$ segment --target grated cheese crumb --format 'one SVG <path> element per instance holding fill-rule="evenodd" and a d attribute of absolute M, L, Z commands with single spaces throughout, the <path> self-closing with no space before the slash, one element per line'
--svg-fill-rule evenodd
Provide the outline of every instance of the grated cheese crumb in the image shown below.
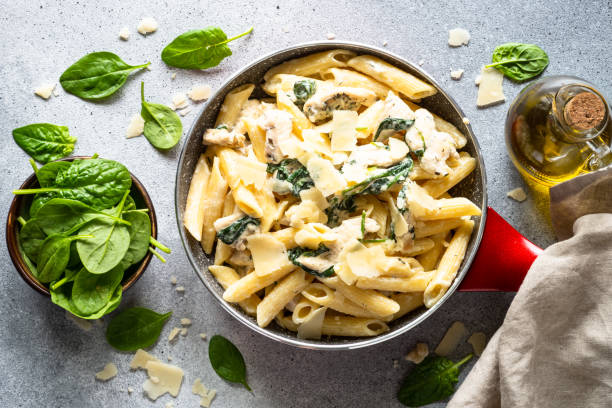
<path fill-rule="evenodd" d="M 174 403 L 172 402 L 167 402 L 164 407 L 165 408 L 175 408 Z"/>
<path fill-rule="evenodd" d="M 470 120 L 466 117 L 462 117 L 464 118 L 462 120 L 464 124 L 468 125 L 470 124 Z"/>
<path fill-rule="evenodd" d="M 173 80 L 176 78 L 177 74 L 176 73 L 172 73 L 171 78 Z"/>
<path fill-rule="evenodd" d="M 523 202 L 527 199 L 527 195 L 525 191 L 520 187 L 519 187 L 507 192 L 507 197 L 509 197 L 519 202 Z"/>
<path fill-rule="evenodd" d="M 452 47 L 459 47 L 463 45 L 468 45 L 470 38 L 470 33 L 466 30 L 462 28 L 457 28 L 449 30 L 449 35 L 448 44 Z"/>
<path fill-rule="evenodd" d="M 171 276 L 170 279 L 170 281 L 172 285 L 176 285 L 177 281 L 177 278 L 175 276 Z"/>
<path fill-rule="evenodd" d="M 185 116 L 188 114 L 192 111 L 192 108 L 190 107 L 188 107 L 179 111 L 179 114 L 184 117 Z"/>
<path fill-rule="evenodd" d="M 418 63 L 419 67 L 420 66 L 424 65 L 425 62 L 422 58 Z"/>
<path fill-rule="evenodd" d="M 384 41 L 382 45 L 385 47 L 388 45 L 388 41 Z"/>
<path fill-rule="evenodd" d="M 396 369 L 399 367 L 399 361 L 395 359 L 393 361 L 393 368 Z"/>
<path fill-rule="evenodd" d="M 50 84 L 44 84 L 38 87 L 34 90 L 34 93 L 38 96 L 46 100 L 49 99 L 54 90 L 57 84 L 53 83 L 48 83 Z"/>
<path fill-rule="evenodd" d="M 56 97 L 58 97 L 60 94 L 58 89 L 57 88 L 56 86 L 53 91 L 53 95 Z"/>
<path fill-rule="evenodd" d="M 132 394 L 134 391 L 135 390 L 131 387 L 128 387 L 127 390 L 128 394 Z"/>
<path fill-rule="evenodd" d="M 144 17 L 140 22 L 137 28 L 138 32 L 141 34 L 146 36 L 147 34 L 155 32 L 158 28 L 158 24 L 156 20 L 151 17 Z"/>
<path fill-rule="evenodd" d="M 180 332 L 181 329 L 176 327 L 172 329 L 168 337 L 168 342 L 172 343 L 177 337 Z"/>
<path fill-rule="evenodd" d="M 95 374 L 95 378 L 98 380 L 103 381 L 107 381 L 113 378 L 117 375 L 117 368 L 115 364 L 113 363 L 110 363 L 106 364 L 102 371 L 99 372 Z"/>
<path fill-rule="evenodd" d="M 194 86 L 188 93 L 189 98 L 195 102 L 197 102 L 208 99 L 210 97 L 211 91 L 211 87 L 208 85 L 200 85 L 198 86 Z"/>
<path fill-rule="evenodd" d="M 184 93 L 177 93 L 179 94 L 175 94 L 172 98 L 172 108 L 173 110 L 182 109 L 188 106 L 188 103 L 187 98 Z"/>
<path fill-rule="evenodd" d="M 157 358 L 152 355 L 141 349 L 138 349 L 130 363 L 130 370 L 142 369 L 146 369 L 146 365 L 149 361 L 153 361 L 160 362 Z"/>
<path fill-rule="evenodd" d="M 484 350 L 486 346 L 486 336 L 484 333 L 480 332 L 476 332 L 471 335 L 467 341 L 467 342 L 471 344 L 475 355 L 480 356 Z"/>
<path fill-rule="evenodd" d="M 181 321 L 181 325 L 186 326 L 191 326 L 192 322 L 191 319 L 187 318 L 181 318 L 180 323 Z"/>
<path fill-rule="evenodd" d="M 216 394 L 216 390 L 213 389 L 209 390 L 203 385 L 200 378 L 196 378 L 192 386 L 192 392 L 193 394 L 201 396 L 202 398 L 200 402 L 200 406 L 206 408 L 210 407 L 210 405 Z"/>
<path fill-rule="evenodd" d="M 327 34 L 327 38 L 328 40 L 332 40 L 336 38 L 336 35 L 335 34 L 330 32 L 330 33 Z"/>
<path fill-rule="evenodd" d="M 176 286 L 176 291 L 180 293 L 184 293 L 185 292 L 185 288 L 182 286 L 178 286 L 177 288 Z"/>
<path fill-rule="evenodd" d="M 205 333 L 201 333 L 199 334 L 201 339 L 204 340 L 206 340 L 207 334 Z"/>
<path fill-rule="evenodd" d="M 460 80 L 463 75 L 464 71 L 463 69 L 458 69 L 460 70 L 451 70 L 450 75 L 452 79 L 456 80 Z"/>
<path fill-rule="evenodd" d="M 144 120 L 140 114 L 136 114 L 131 116 L 130 122 L 126 131 L 126 138 L 130 139 L 131 138 L 137 137 L 143 134 L 144 128 L 144 124 L 145 124 Z"/>
<path fill-rule="evenodd" d="M 479 75 L 475 78 L 475 85 L 478 85 L 476 86 L 480 85 L 480 84 L 482 77 L 483 76 Z"/>
<path fill-rule="evenodd" d="M 282 26 L 282 31 L 285 33 L 289 33 L 289 28 L 285 26 L 283 28 Z"/>
<path fill-rule="evenodd" d="M 187 335 L 188 331 L 188 329 L 186 328 L 182 328 L 180 331 L 181 336 L 183 336 L 183 337 Z"/>
<path fill-rule="evenodd" d="M 170 362 L 174 359 L 170 356 L 167 356 L 168 363 L 169 362 Z"/>
<path fill-rule="evenodd" d="M 124 41 L 126 41 L 129 39 L 130 33 L 129 28 L 127 27 L 123 27 L 119 32 L 119 38 Z"/>
<path fill-rule="evenodd" d="M 429 349 L 427 343 L 417 343 L 414 349 L 409 352 L 405 357 L 405 360 L 410 361 L 416 364 L 420 363 L 426 358 L 429 353 Z"/>

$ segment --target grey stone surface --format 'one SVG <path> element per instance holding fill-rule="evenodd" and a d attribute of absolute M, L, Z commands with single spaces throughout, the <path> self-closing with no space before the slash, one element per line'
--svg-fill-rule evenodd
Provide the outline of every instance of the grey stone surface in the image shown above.
<path fill-rule="evenodd" d="M 506 155 L 502 128 L 509 103 L 481 111 L 475 107 L 477 89 L 472 82 L 496 45 L 510 41 L 537 43 L 548 52 L 551 62 L 546 74 L 574 74 L 598 84 L 603 94 L 612 94 L 609 75 L 611 4 L 606 1 L 565 2 L 561 1 L 499 1 L 465 2 L 385 1 L 359 2 L 285 1 L 219 2 L 197 1 L 71 1 L 51 2 L 2 0 L 0 22 L 0 76 L 0 127 L 5 143 L 0 164 L 3 177 L 0 204 L 3 214 L 7 213 L 13 190 L 31 173 L 26 156 L 11 140 L 11 129 L 30 123 L 46 121 L 66 125 L 79 138 L 75 154 L 97 154 L 124 162 L 148 188 L 157 209 L 161 240 L 174 249 L 165 265 L 154 260 L 139 283 L 125 295 L 122 306 L 141 305 L 160 311 L 174 310 L 174 315 L 152 352 L 164 360 L 168 355 L 187 372 L 181 394 L 176 400 L 166 395 L 154 404 L 144 398 L 140 389 L 146 374 L 128 371 L 129 354 L 118 353 L 105 343 L 103 324 L 83 332 L 47 299 L 32 291 L 18 276 L 9 259 L 5 243 L 1 242 L 0 314 L 0 405 L 10 407 L 159 407 L 172 400 L 177 407 L 197 406 L 198 398 L 189 390 L 196 376 L 219 393 L 212 407 L 344 407 L 401 406 L 394 397 L 402 378 L 411 365 L 402 358 L 418 340 L 435 346 L 452 321 L 463 320 L 470 331 L 484 331 L 489 337 L 500 324 L 514 295 L 499 293 L 456 293 L 433 317 L 405 335 L 370 349 L 341 352 L 319 352 L 290 348 L 254 334 L 227 315 L 211 297 L 190 268 L 178 236 L 173 201 L 175 169 L 180 146 L 167 153 L 159 153 L 142 138 L 126 140 L 123 136 L 131 115 L 139 112 L 139 80 L 145 80 L 148 100 L 169 104 L 173 94 L 204 82 L 216 87 L 233 71 L 267 52 L 300 42 L 325 39 L 328 32 L 335 32 L 337 38 L 381 45 L 388 40 L 388 49 L 415 62 L 424 59 L 423 68 L 437 78 L 467 113 L 483 150 L 488 174 L 490 204 L 533 242 L 545 247 L 554 241 L 546 216 L 546 199 L 531 192 L 528 200 L 520 204 L 506 198 L 505 192 L 524 183 Z M 38 84 L 56 80 L 69 63 L 94 50 L 113 50 L 131 64 L 152 60 L 151 70 L 134 74 L 116 95 L 103 102 L 87 103 L 59 89 L 60 95 L 45 102 L 31 93 Z M 164 66 L 159 56 L 163 46 L 184 30 L 216 24 L 232 35 L 255 25 L 254 35 L 231 44 L 234 55 L 207 72 L 182 71 Z M 243 352 L 253 393 L 219 379 L 209 366 L 206 341 L 199 339 L 199 332 L 218 333 L 230 338 Z M 446 45 L 448 28 L 465 27 L 473 35 L 468 47 L 452 49 Z M 194 320 L 189 335 L 169 346 L 165 338 L 182 316 Z M 161 23 L 158 32 L 143 38 L 135 29 L 142 16 L 153 16 Z M 94 374 L 110 361 L 118 364 L 119 376 L 106 383 L 94 381 Z M 504 81 L 506 100 L 512 101 L 522 86 Z M 186 289 L 184 296 L 175 292 L 168 279 L 174 274 Z M 126 43 L 118 39 L 119 29 L 127 25 L 133 33 Z M 449 69 L 466 69 L 463 80 L 451 81 Z M 182 120 L 187 130 L 201 105 Z M 468 353 L 469 345 L 463 344 L 454 357 Z M 128 396 L 128 385 L 137 391 Z M 399 368 L 393 368 L 393 360 L 399 360 Z"/>

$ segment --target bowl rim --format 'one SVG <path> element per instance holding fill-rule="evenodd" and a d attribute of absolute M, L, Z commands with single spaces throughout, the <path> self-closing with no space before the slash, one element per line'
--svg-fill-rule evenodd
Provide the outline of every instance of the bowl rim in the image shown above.
<path fill-rule="evenodd" d="M 24 201 L 27 196 L 19 195 L 15 195 L 12 200 L 10 205 L 5 227 L 6 229 L 6 240 L 7 246 L 11 260 L 17 271 L 21 277 L 29 286 L 42 295 L 50 297 L 49 289 L 43 284 L 32 274 L 20 253 L 18 233 L 20 224 L 17 220 Z M 141 195 L 147 209 L 151 222 L 151 236 L 156 239 L 158 226 L 155 210 L 151 199 L 145 187 L 135 175 L 130 172 L 132 183 Z M 148 252 L 132 275 L 122 285 L 122 291 L 124 292 L 133 286 L 138 279 L 142 276 L 151 261 L 153 254 Z M 38 183 L 35 173 L 31 173 L 18 189 L 28 188 Z M 68 156 L 54 161 L 73 161 L 76 159 L 88 159 L 92 156 Z"/>
<path fill-rule="evenodd" d="M 373 52 L 377 55 L 384 55 L 392 59 L 398 60 L 407 65 L 417 72 L 437 89 L 440 94 L 449 102 L 453 109 L 465 119 L 465 114 L 456 102 L 434 78 L 420 67 L 399 55 L 379 47 L 359 42 L 334 40 L 335 41 L 317 41 L 305 42 L 272 51 L 230 74 L 199 110 L 187 134 L 186 139 L 181 148 L 175 179 L 175 214 L 180 237 L 188 259 L 195 273 L 204 285 L 222 307 L 232 316 L 250 329 L 264 336 L 281 343 L 305 349 L 320 350 L 353 350 L 379 344 L 403 334 L 417 326 L 433 314 L 448 298 L 452 296 L 467 273 L 478 251 L 486 224 L 488 199 L 486 169 L 481 149 L 470 124 L 465 124 L 469 137 L 469 141 L 473 144 L 477 166 L 480 170 L 480 182 L 482 186 L 482 201 L 480 221 L 478 229 L 472 238 L 474 244 L 471 250 L 466 253 L 462 266 L 448 290 L 436 304 L 400 328 L 371 337 L 361 338 L 348 342 L 336 344 L 329 344 L 310 340 L 306 341 L 295 337 L 284 337 L 256 324 L 243 312 L 236 310 L 215 291 L 204 277 L 189 247 L 187 233 L 183 225 L 179 205 L 179 184 L 181 180 L 181 169 L 184 163 L 186 152 L 187 142 L 195 131 L 200 117 L 209 106 L 209 101 L 215 100 L 219 95 L 228 92 L 227 87 L 237 78 L 263 62 L 280 54 L 312 47 L 325 46 L 329 49 L 337 48 L 341 49 L 346 46 L 359 48 L 362 53 Z M 301 56 L 284 59 L 280 63 Z M 320 50 L 314 50 L 310 53 L 320 52 Z"/>

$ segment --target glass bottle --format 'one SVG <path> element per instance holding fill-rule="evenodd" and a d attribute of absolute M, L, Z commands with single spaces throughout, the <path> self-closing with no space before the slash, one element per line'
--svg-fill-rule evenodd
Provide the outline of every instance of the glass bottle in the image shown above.
<path fill-rule="evenodd" d="M 609 107 L 602 95 L 588 82 L 576 77 L 568 76 L 551 76 L 540 79 L 524 88 L 512 104 L 507 115 L 505 130 L 507 149 L 516 167 L 525 178 L 547 186 L 551 186 L 574 177 L 582 173 L 593 171 L 612 164 L 612 154 L 610 147 L 611 124 Z"/>

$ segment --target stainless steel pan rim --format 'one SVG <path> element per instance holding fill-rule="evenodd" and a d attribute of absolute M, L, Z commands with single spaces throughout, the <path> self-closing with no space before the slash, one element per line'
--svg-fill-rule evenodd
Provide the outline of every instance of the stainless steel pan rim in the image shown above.
<path fill-rule="evenodd" d="M 361 53 L 367 53 L 407 66 L 436 88 L 441 95 L 461 119 L 466 116 L 451 96 L 450 97 L 435 80 L 418 66 L 395 54 L 377 47 L 356 42 L 342 41 L 318 41 L 299 44 L 267 54 L 231 75 L 209 99 L 199 112 L 188 133 L 180 154 L 175 183 L 175 211 L 180 237 L 190 263 L 198 277 L 223 308 L 236 319 L 254 331 L 276 341 L 305 349 L 330 350 L 345 350 L 362 348 L 381 343 L 400 335 L 417 326 L 432 314 L 454 293 L 466 274 L 475 256 L 482 238 L 486 221 L 487 197 L 486 188 L 487 184 L 485 168 L 479 145 L 469 125 L 464 125 L 463 129 L 468 139 L 468 146 L 472 145 L 473 155 L 476 159 L 479 176 L 474 181 L 481 197 L 480 202 L 482 213 L 462 266 L 449 290 L 432 308 L 424 310 L 417 316 L 384 334 L 369 338 L 359 338 L 341 339 L 339 343 L 329 343 L 323 341 L 304 340 L 282 334 L 282 329 L 274 331 L 268 328 L 262 328 L 257 325 L 256 321 L 234 306 L 223 300 L 220 285 L 205 276 L 209 271 L 201 271 L 189 244 L 193 238 L 189 236 L 182 223 L 182 208 L 184 204 L 180 193 L 181 183 L 188 183 L 181 171 L 185 163 L 189 141 L 202 135 L 198 131 L 200 120 L 213 101 L 217 101 L 236 85 L 232 85 L 237 79 L 260 65 L 281 55 L 284 59 L 277 61 L 275 65 L 285 60 L 320 51 L 337 48 L 347 49 Z M 192 165 L 189 175 L 194 170 Z"/>

